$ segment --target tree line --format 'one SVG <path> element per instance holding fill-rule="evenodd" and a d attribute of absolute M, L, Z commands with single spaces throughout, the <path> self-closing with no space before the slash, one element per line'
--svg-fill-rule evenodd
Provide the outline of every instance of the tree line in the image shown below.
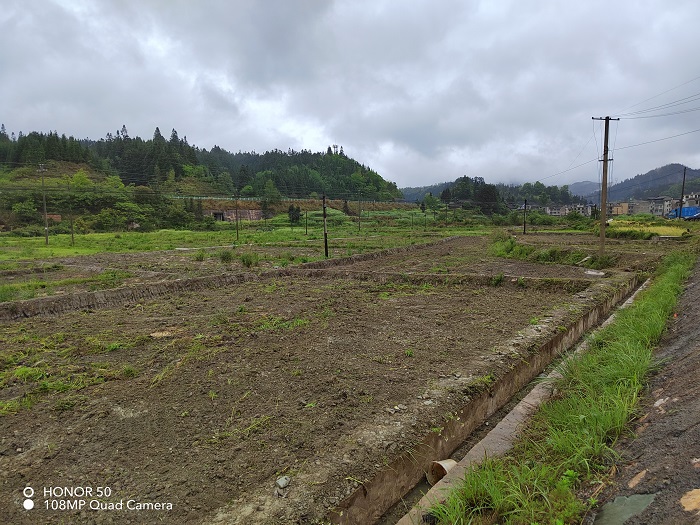
<path fill-rule="evenodd" d="M 206 150 L 189 144 L 185 135 L 181 139 L 176 130 L 172 130 L 169 139 L 164 138 L 157 126 L 151 139 L 130 136 L 126 126 L 100 140 L 76 139 L 56 132 L 9 135 L 3 124 L 0 128 L 0 165 L 10 166 L 35 165 L 51 160 L 84 163 L 105 174 L 118 176 L 125 185 L 146 186 L 162 191 L 178 191 L 181 185 L 211 195 L 262 197 L 270 180 L 282 196 L 299 198 L 325 194 L 330 198 L 345 198 L 359 195 L 368 200 L 390 201 L 402 197 L 395 183 L 384 180 L 378 173 L 349 157 L 341 150 L 335 153 L 330 147 L 324 152 L 280 150 L 232 153 L 218 146 Z"/>
<path fill-rule="evenodd" d="M 507 204 L 512 205 L 521 205 L 526 199 L 529 205 L 549 206 L 556 205 L 586 204 L 586 199 L 572 194 L 569 189 L 568 185 L 558 186 L 547 186 L 538 181 L 534 183 L 527 182 L 521 185 L 512 185 L 498 184 L 497 187 L 499 193 Z"/>

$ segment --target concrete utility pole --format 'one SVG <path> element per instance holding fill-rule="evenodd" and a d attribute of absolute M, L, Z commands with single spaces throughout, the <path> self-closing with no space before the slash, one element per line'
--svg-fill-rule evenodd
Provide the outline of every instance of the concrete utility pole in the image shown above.
<path fill-rule="evenodd" d="M 684 196 L 684 190 L 686 178 L 686 167 L 684 167 L 682 186 L 681 194 L 680 199 L 679 212 L 678 219 L 682 219 L 683 200 Z"/>
<path fill-rule="evenodd" d="M 239 239 L 239 207 L 238 194 L 236 191 L 235 196 L 235 213 L 234 220 L 235 218 L 236 236 L 236 241 L 240 240 Z"/>
<path fill-rule="evenodd" d="M 604 120 L 605 122 L 604 140 L 603 169 L 603 175 L 601 193 L 600 229 L 600 238 L 599 255 L 604 256 L 606 219 L 607 207 L 607 182 L 608 172 L 609 150 L 608 146 L 609 142 L 609 124 L 610 120 L 620 120 L 619 118 L 615 119 L 608 116 L 604 117 L 592 117 L 593 120 Z"/>
<path fill-rule="evenodd" d="M 361 215 L 362 211 L 361 206 L 361 193 L 359 193 L 358 196 L 358 232 L 361 231 Z"/>

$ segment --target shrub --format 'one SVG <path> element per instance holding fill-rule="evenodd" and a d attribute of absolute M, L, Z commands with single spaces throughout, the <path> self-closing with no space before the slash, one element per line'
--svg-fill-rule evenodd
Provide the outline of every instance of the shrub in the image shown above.
<path fill-rule="evenodd" d="M 219 253 L 220 260 L 224 263 L 231 263 L 234 257 L 234 254 L 232 250 L 224 250 Z"/>
<path fill-rule="evenodd" d="M 241 263 L 248 268 L 258 265 L 259 261 L 259 256 L 257 253 L 253 253 L 247 252 L 249 253 L 242 253 L 240 256 Z"/>

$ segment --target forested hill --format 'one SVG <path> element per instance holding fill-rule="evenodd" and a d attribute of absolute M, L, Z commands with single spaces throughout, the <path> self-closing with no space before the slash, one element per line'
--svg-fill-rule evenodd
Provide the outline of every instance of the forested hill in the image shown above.
<path fill-rule="evenodd" d="M 0 164 L 12 168 L 24 165 L 34 166 L 50 160 L 86 163 L 107 175 L 117 175 L 127 185 L 144 186 L 169 191 L 196 187 L 198 192 L 213 195 L 263 196 L 264 192 L 277 191 L 287 197 L 307 197 L 313 194 L 325 194 L 330 198 L 361 198 L 373 200 L 391 200 L 402 197 L 395 183 L 386 181 L 377 173 L 357 161 L 330 147 L 324 152 L 272 150 L 264 153 L 248 152 L 231 153 L 215 145 L 210 151 L 191 145 L 173 129 L 168 140 L 156 128 L 152 139 L 145 140 L 139 137 L 131 137 L 126 127 L 99 140 L 77 139 L 53 132 L 48 133 L 8 134 L 3 124 L 0 128 Z"/>
<path fill-rule="evenodd" d="M 404 200 L 408 202 L 419 202 L 423 200 L 426 194 L 431 194 L 434 196 L 439 196 L 445 189 L 449 188 L 455 184 L 455 182 L 443 182 L 435 185 L 419 187 L 413 187 L 399 188 L 403 195 Z"/>
<path fill-rule="evenodd" d="M 625 201 L 631 199 L 643 199 L 666 195 L 678 198 L 681 194 L 684 168 L 686 172 L 686 182 L 684 190 L 685 194 L 700 192 L 700 170 L 687 168 L 680 164 L 669 164 L 610 186 L 607 197 L 609 201 Z M 590 198 L 598 199 L 599 192 L 594 192 Z"/>

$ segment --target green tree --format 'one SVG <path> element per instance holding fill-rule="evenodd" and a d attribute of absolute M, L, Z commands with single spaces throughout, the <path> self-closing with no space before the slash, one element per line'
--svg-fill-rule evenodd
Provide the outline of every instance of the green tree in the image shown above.
<path fill-rule="evenodd" d="M 474 202 L 481 210 L 486 215 L 490 215 L 494 213 L 498 213 L 503 206 L 497 189 L 495 185 L 487 184 L 481 184 L 476 186 L 474 194 Z"/>
<path fill-rule="evenodd" d="M 434 211 L 440 209 L 440 201 L 430 193 L 429 193 L 424 196 L 423 203 L 428 210 Z"/>
<path fill-rule="evenodd" d="M 282 196 L 272 180 L 268 180 L 265 184 L 261 199 L 261 205 L 262 213 L 264 218 L 271 218 L 273 214 L 273 207 L 280 202 Z"/>
<path fill-rule="evenodd" d="M 107 208 L 102 210 L 92 218 L 91 225 L 96 231 L 116 231 L 125 229 L 128 221 L 126 215 L 119 211 L 111 208 Z"/>
<path fill-rule="evenodd" d="M 18 224 L 28 224 L 38 222 L 41 217 L 37 209 L 36 203 L 31 199 L 27 199 L 27 200 L 13 204 L 11 209 Z"/>
<path fill-rule="evenodd" d="M 449 188 L 445 188 L 442 192 L 440 196 L 440 200 L 445 204 L 449 204 L 451 202 L 452 198 L 451 193 Z"/>
<path fill-rule="evenodd" d="M 297 224 L 300 222 L 301 218 L 301 211 L 300 207 L 292 205 L 290 205 L 288 209 L 288 213 L 291 225 Z"/>
<path fill-rule="evenodd" d="M 265 184 L 264 189 L 262 195 L 262 199 L 270 205 L 278 204 L 281 200 L 282 196 L 275 184 L 272 180 L 268 180 Z"/>

